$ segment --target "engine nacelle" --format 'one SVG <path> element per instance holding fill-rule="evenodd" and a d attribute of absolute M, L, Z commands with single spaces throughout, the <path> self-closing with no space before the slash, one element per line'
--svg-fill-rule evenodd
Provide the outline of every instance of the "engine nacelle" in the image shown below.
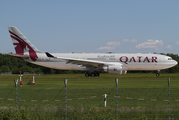
<path fill-rule="evenodd" d="M 116 64 L 112 65 L 109 65 L 105 67 L 103 67 L 103 70 L 106 72 L 113 74 L 122 74 L 122 65 L 120 64 Z"/>

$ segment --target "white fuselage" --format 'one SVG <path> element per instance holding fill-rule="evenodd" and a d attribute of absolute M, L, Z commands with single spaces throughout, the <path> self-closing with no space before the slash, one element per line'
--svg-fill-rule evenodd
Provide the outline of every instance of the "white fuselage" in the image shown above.
<path fill-rule="evenodd" d="M 68 58 L 82 59 L 87 60 L 97 61 L 101 61 L 106 63 L 106 65 L 116 63 L 121 63 L 122 65 L 122 70 L 157 70 L 166 69 L 174 66 L 178 63 L 170 57 L 168 56 L 156 54 L 116 54 L 109 54 L 93 53 L 89 54 L 83 53 L 79 54 L 75 53 L 65 54 L 67 53 L 54 53 L 51 55 L 58 56 Z M 75 64 L 67 63 L 67 61 L 65 60 L 49 58 L 45 53 L 37 53 L 38 59 L 34 62 L 29 58 L 27 61 L 38 65 L 56 69 L 69 70 L 83 70 L 87 71 L 91 68 L 88 68 L 84 66 Z"/>

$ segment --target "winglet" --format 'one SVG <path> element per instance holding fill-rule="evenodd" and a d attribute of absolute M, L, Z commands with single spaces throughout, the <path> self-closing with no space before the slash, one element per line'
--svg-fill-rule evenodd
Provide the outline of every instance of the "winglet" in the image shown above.
<path fill-rule="evenodd" d="M 45 52 L 47 56 L 47 57 L 51 57 L 54 58 L 54 56 L 47 52 Z"/>

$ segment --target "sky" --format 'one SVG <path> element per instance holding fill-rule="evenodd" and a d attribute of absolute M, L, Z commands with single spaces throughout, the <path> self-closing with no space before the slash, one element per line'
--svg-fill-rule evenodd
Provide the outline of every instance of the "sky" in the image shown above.
<path fill-rule="evenodd" d="M 30 42 L 38 49 L 43 52 L 58 53 L 68 53 L 72 52 L 79 53 L 83 52 L 86 53 L 104 53 L 108 52 L 121 53 L 168 53 L 179 54 L 179 1 L 177 0 L 50 0 L 31 0 L 27 1 L 19 0 L 0 0 L 0 53 L 7 53 L 11 52 L 15 53 L 14 47 L 8 31 L 8 26 L 16 26 Z"/>

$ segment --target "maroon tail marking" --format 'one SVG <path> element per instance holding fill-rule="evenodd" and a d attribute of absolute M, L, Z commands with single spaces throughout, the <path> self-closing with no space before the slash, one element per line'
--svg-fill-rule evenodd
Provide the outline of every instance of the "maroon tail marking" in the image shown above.
<path fill-rule="evenodd" d="M 12 36 L 10 37 L 18 41 L 20 43 L 14 43 L 12 44 L 16 45 L 15 50 L 16 50 L 16 54 L 23 55 L 24 55 L 24 49 L 26 49 L 26 47 L 29 48 L 29 54 L 30 58 L 34 61 L 36 61 L 38 57 L 36 53 L 28 43 L 27 43 L 21 38 L 14 33 L 10 31 L 9 30 L 10 34 L 13 34 L 9 36 Z"/>

